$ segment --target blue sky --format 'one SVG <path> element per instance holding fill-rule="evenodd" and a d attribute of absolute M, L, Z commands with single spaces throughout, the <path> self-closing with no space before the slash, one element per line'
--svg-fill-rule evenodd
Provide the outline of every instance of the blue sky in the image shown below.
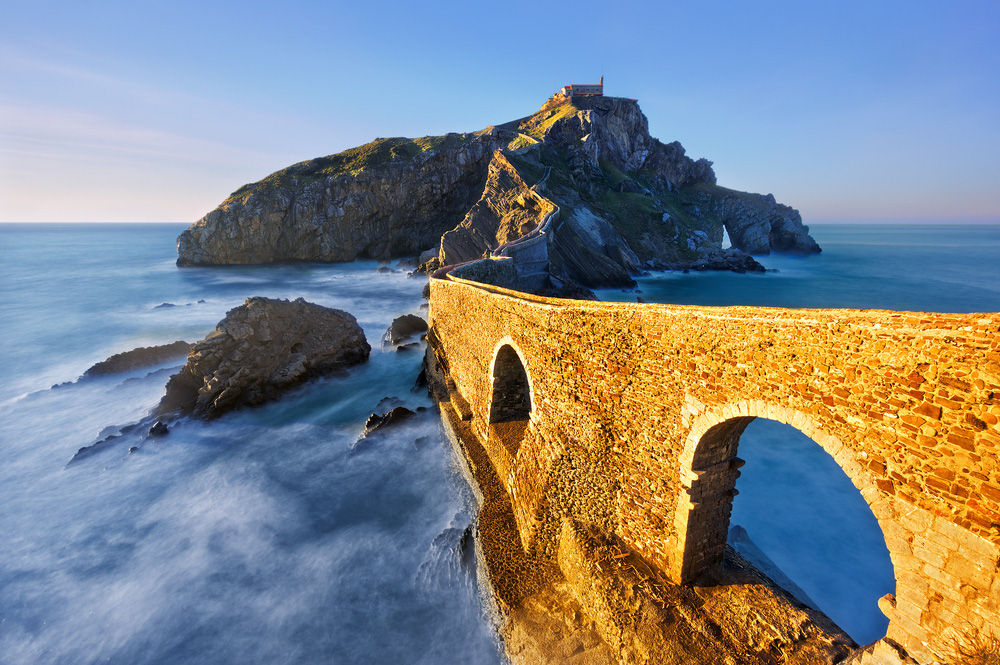
<path fill-rule="evenodd" d="M 800 209 L 806 222 L 879 219 L 1000 220 L 1000 3 L 992 2 L 611 2 L 403 3 L 381 2 L 59 2 L 6 0 L 0 22 L 0 221 L 195 221 L 240 186 L 296 161 L 339 151 L 379 136 L 411 136 L 473 130 L 529 114 L 562 84 L 606 77 L 607 93 L 638 98 L 655 137 L 681 141 L 691 156 L 712 159 L 722 186 L 767 193 Z"/>

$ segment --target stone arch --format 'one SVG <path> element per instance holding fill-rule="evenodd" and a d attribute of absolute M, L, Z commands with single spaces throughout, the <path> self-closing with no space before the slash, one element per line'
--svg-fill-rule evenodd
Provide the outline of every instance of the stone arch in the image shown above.
<path fill-rule="evenodd" d="M 495 347 L 491 364 L 489 413 L 488 418 L 489 436 L 498 438 L 511 457 L 515 457 L 524 437 L 534 409 L 533 389 L 530 376 L 527 371 L 523 355 L 510 337 L 505 337 Z"/>
<path fill-rule="evenodd" d="M 721 560 L 725 546 L 738 472 L 743 463 L 736 455 L 739 439 L 748 425 L 757 417 L 769 419 L 791 426 L 806 435 L 832 456 L 863 497 L 878 524 L 890 555 L 898 593 L 900 562 L 908 553 L 893 549 L 893 541 L 885 536 L 893 530 L 895 525 L 887 523 L 885 512 L 878 509 L 879 492 L 868 472 L 854 458 L 852 451 L 836 437 L 825 432 L 807 415 L 798 411 L 760 401 L 752 401 L 728 405 L 707 410 L 693 421 L 680 456 L 681 480 L 674 525 L 678 543 L 668 571 L 674 579 L 686 583 L 692 581 L 708 568 Z"/>

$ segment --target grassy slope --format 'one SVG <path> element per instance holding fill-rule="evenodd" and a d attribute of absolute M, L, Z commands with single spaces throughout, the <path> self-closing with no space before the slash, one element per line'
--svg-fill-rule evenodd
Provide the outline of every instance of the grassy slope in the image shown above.
<path fill-rule="evenodd" d="M 304 161 L 275 172 L 257 182 L 244 185 L 229 196 L 224 203 L 228 203 L 265 186 L 283 186 L 298 182 L 323 179 L 331 176 L 356 175 L 367 169 L 393 161 L 410 161 L 418 154 L 432 150 L 455 148 L 475 138 L 479 133 L 451 133 L 441 136 L 427 136 L 413 139 L 401 137 L 379 138 L 369 143 L 335 154 Z"/>

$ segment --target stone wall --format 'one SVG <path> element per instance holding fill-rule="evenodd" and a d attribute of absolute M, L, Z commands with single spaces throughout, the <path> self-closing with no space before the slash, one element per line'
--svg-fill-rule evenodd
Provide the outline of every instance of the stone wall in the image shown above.
<path fill-rule="evenodd" d="M 573 301 L 537 297 L 457 279 L 431 279 L 430 320 L 438 350 L 446 356 L 455 391 L 509 493 L 525 550 L 555 558 L 561 521 L 568 518 L 615 535 L 679 583 L 694 578 L 721 556 L 739 461 L 736 455 L 740 433 L 754 417 L 770 418 L 798 428 L 832 455 L 865 498 L 883 531 L 895 571 L 897 593 L 879 602 L 891 621 L 887 635 L 923 663 L 944 657 L 955 639 L 972 637 L 1000 623 L 1000 314 L 934 314 L 882 311 L 694 307 Z M 529 384 L 531 413 L 515 447 L 499 444 L 490 416 L 495 360 L 502 346 L 511 346 L 523 364 Z"/>

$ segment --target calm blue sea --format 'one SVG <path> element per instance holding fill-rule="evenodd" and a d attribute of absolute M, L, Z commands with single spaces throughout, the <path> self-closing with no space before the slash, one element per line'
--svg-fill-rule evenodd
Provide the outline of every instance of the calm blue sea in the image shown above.
<path fill-rule="evenodd" d="M 420 310 L 422 281 L 407 278 L 405 272 L 379 273 L 375 263 L 234 268 L 175 268 L 175 240 L 184 225 L 0 225 L 0 506 L 0 663 L 500 663 L 501 655 L 460 539 L 471 520 L 471 500 L 432 412 L 359 452 L 351 450 L 367 416 L 384 397 L 393 396 L 412 408 L 430 405 L 426 396 L 411 390 L 421 355 L 382 351 L 378 340 L 394 316 Z M 194 341 L 206 335 L 230 308 L 255 295 L 300 298 L 347 310 L 359 319 L 374 349 L 370 362 L 345 376 L 311 383 L 275 403 L 214 421 L 179 423 L 164 440 L 130 440 L 68 467 L 75 450 L 145 415 L 157 403 L 174 365 L 94 380 L 76 380 L 88 366 L 118 351 L 181 339 Z M 814 227 L 825 253 L 814 258 L 764 258 L 775 274 L 670 274 L 640 279 L 640 293 L 602 292 L 604 298 L 686 303 L 983 311 L 1000 309 L 1000 227 Z M 839 513 L 860 495 L 818 447 L 786 427 L 763 421 L 744 437 L 739 454 L 748 460 L 734 511 L 734 521 L 825 610 L 861 641 L 878 638 L 886 626 L 873 601 L 893 586 L 880 534 L 866 509 Z"/>
<path fill-rule="evenodd" d="M 1000 225 L 811 225 L 811 233 L 823 249 L 821 255 L 804 257 L 774 255 L 756 258 L 773 273 L 740 275 L 728 272 L 698 273 L 669 272 L 638 279 L 638 289 L 627 292 L 603 289 L 598 295 L 605 300 L 635 301 L 638 296 L 647 301 L 677 304 L 880 309 L 944 312 L 1000 311 Z"/>

